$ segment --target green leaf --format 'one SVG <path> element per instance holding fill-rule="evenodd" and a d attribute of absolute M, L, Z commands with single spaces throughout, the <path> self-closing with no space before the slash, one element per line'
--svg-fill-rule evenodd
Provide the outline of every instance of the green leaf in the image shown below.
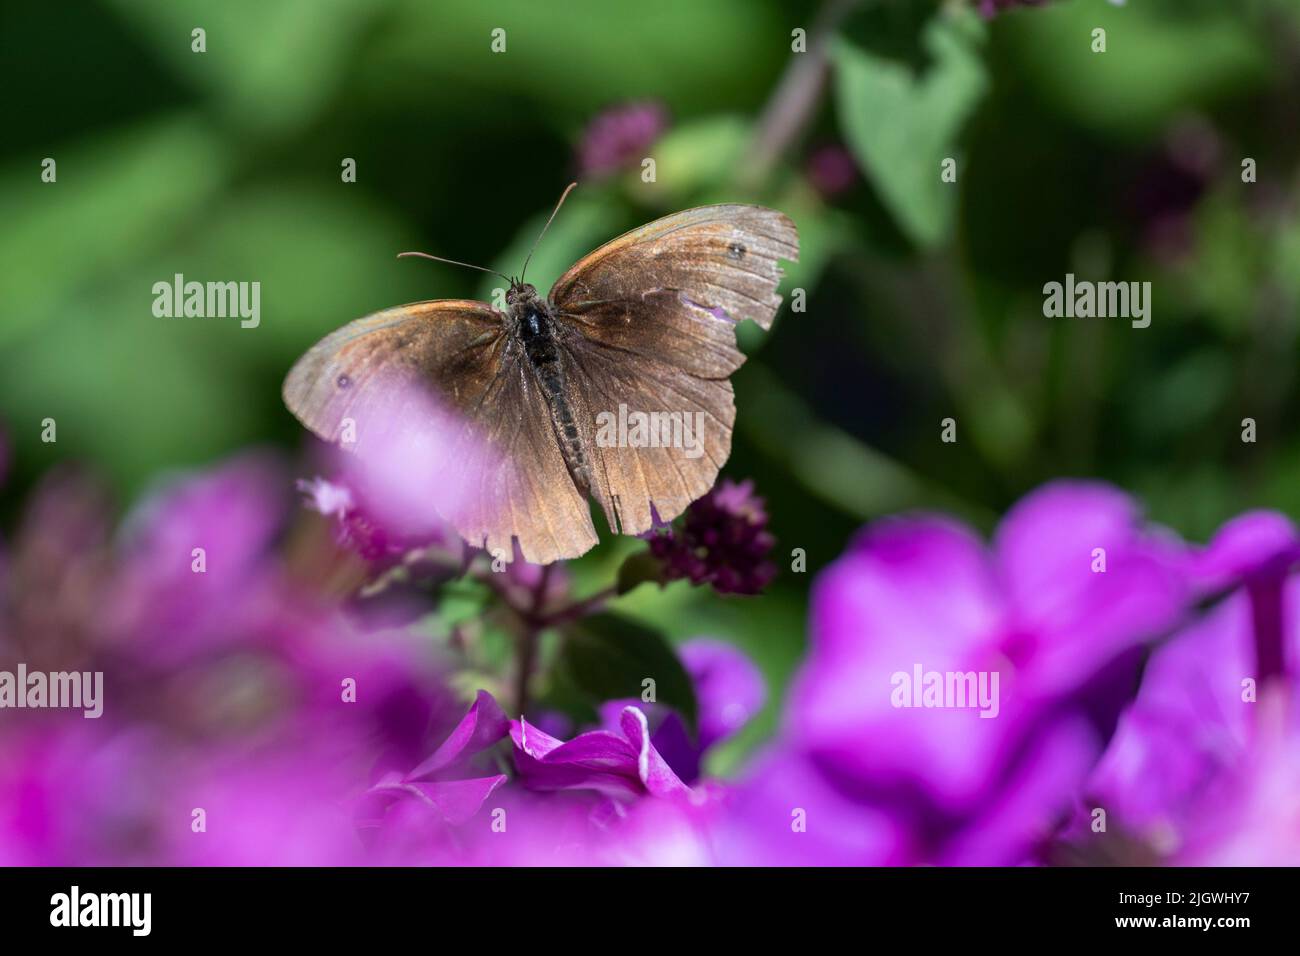
<path fill-rule="evenodd" d="M 733 176 L 750 136 L 750 125 L 744 118 L 730 115 L 708 117 L 678 124 L 664 135 L 646 154 L 656 160 L 656 179 L 654 184 L 641 184 L 639 169 L 634 174 L 639 188 L 658 199 L 660 205 L 667 207 L 690 201 L 693 194 L 701 190 L 720 188 L 729 196 L 731 191 L 725 186 Z"/>
<path fill-rule="evenodd" d="M 932 62 L 919 76 L 907 64 L 864 50 L 847 39 L 838 40 L 832 50 L 838 117 L 849 147 L 902 230 L 918 245 L 929 248 L 942 242 L 950 230 L 957 193 L 955 184 L 942 182 L 940 163 L 954 154 L 957 135 L 989 87 L 985 69 L 976 49 L 984 31 L 975 16 L 943 11 L 926 26 L 921 40 Z"/>
<path fill-rule="evenodd" d="M 675 708 L 693 729 L 696 719 L 696 702 L 692 682 L 669 642 L 656 630 L 619 615 L 608 613 L 585 618 L 566 633 L 559 664 L 568 680 L 596 701 L 641 697 L 645 679 L 652 679 L 655 683 L 656 702 Z"/>
<path fill-rule="evenodd" d="M 652 582 L 663 583 L 662 567 L 658 559 L 647 550 L 635 553 L 626 558 L 620 567 L 617 578 L 617 594 L 624 595 L 644 583 Z"/>

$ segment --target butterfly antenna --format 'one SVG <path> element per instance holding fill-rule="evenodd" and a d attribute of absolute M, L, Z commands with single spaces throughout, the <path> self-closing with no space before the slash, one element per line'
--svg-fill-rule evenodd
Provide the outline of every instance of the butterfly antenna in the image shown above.
<path fill-rule="evenodd" d="M 522 282 L 529 262 L 538 245 L 561 207 L 569 194 L 579 183 L 573 181 L 564 191 L 539 235 L 535 241 L 524 263 L 520 278 L 520 282 Z"/>
<path fill-rule="evenodd" d="M 510 278 L 494 270 L 471 264 L 436 256 L 426 253 L 414 251 L 399 253 L 397 258 L 406 257 L 420 257 L 444 263 L 468 268 L 499 276 L 509 283 L 513 281 Z"/>

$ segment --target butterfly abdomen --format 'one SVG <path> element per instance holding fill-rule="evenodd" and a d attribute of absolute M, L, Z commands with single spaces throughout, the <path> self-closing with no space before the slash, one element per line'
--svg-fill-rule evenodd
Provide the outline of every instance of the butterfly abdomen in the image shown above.
<path fill-rule="evenodd" d="M 585 494 L 590 491 L 591 475 L 586 452 L 571 404 L 568 400 L 564 373 L 554 329 L 554 322 L 538 303 L 529 303 L 519 317 L 519 335 L 529 362 L 546 397 L 556 437 L 569 472 L 578 488 Z"/>

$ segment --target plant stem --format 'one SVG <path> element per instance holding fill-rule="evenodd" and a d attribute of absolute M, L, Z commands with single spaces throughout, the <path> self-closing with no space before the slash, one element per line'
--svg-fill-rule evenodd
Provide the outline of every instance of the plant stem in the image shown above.
<path fill-rule="evenodd" d="M 617 594 L 617 585 L 611 585 L 584 599 L 572 603 L 544 617 L 544 626 L 553 627 L 583 618 L 601 609 L 609 600 Z"/>
<path fill-rule="evenodd" d="M 741 185 L 752 189 L 764 182 L 776 162 L 808 124 L 819 101 L 827 70 L 827 60 L 831 37 L 860 0 L 830 0 L 819 12 L 808 35 L 806 52 L 795 53 L 758 119 L 739 180 Z"/>
<path fill-rule="evenodd" d="M 528 689 L 536 659 L 539 632 L 547 625 L 541 616 L 541 609 L 545 602 L 553 565 L 544 565 L 533 591 L 530 606 L 527 610 L 518 608 L 522 624 L 518 645 L 518 657 L 515 694 L 517 710 L 522 720 L 528 701 Z"/>

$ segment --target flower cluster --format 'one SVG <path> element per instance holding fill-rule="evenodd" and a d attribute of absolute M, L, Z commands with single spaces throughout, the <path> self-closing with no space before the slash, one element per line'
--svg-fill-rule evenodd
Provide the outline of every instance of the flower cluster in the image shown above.
<path fill-rule="evenodd" d="M 158 489 L 113 532 L 105 495 L 81 475 L 56 472 L 36 494 L 1 562 L 0 666 L 103 672 L 105 702 L 101 719 L 32 709 L 0 725 L 0 862 L 7 864 L 1003 864 L 1067 862 L 1293 863 L 1300 855 L 1294 793 L 1300 780 L 1300 631 L 1292 611 L 1300 603 L 1300 531 L 1277 513 L 1246 513 L 1200 548 L 1148 522 L 1128 495 L 1102 483 L 1054 482 L 1013 507 L 988 543 L 952 519 L 926 514 L 885 519 L 868 527 L 814 583 L 808 653 L 786 698 L 779 732 L 733 782 L 708 777 L 708 751 L 750 722 L 766 702 L 766 683 L 755 665 L 728 643 L 700 638 L 676 648 L 695 699 L 690 713 L 646 698 L 604 700 L 576 724 L 540 703 L 509 714 L 498 679 L 475 670 L 421 627 L 369 627 L 331 600 L 281 545 L 292 508 L 285 471 L 267 457 L 247 456 Z M 750 485 L 725 483 L 691 509 L 680 532 L 651 542 L 660 558 L 725 591 L 765 583 L 766 516 Z M 515 561 L 493 586 L 529 629 L 569 619 L 568 578 Z M 346 522 L 357 499 L 320 481 L 306 487 L 318 509 Z"/>
<path fill-rule="evenodd" d="M 650 534 L 649 541 L 650 553 L 662 563 L 664 580 L 686 579 L 697 585 L 708 584 L 720 593 L 759 594 L 776 575 L 775 565 L 767 558 L 775 542 L 767 527 L 767 517 L 762 499 L 754 494 L 752 481 L 737 483 L 724 479 L 719 485 L 688 508 L 681 528 Z"/>
<path fill-rule="evenodd" d="M 1166 530 L 1146 525 L 1127 496 L 1105 485 L 1061 482 L 1032 494 L 1007 516 L 989 547 L 948 519 L 924 516 L 889 520 L 870 527 L 816 583 L 810 652 L 791 695 L 783 731 L 738 790 L 726 831 L 724 861 L 746 863 L 1001 865 L 1081 859 L 1096 862 L 1294 862 L 1300 855 L 1292 798 L 1264 808 L 1297 779 L 1296 691 L 1300 660 L 1296 623 L 1285 614 L 1300 586 L 1290 572 L 1299 557 L 1295 529 L 1278 514 L 1251 514 L 1230 523 L 1205 550 L 1186 545 Z M 1207 615 L 1200 608 L 1227 593 Z M 1144 668 L 1147 647 L 1158 648 Z"/>

